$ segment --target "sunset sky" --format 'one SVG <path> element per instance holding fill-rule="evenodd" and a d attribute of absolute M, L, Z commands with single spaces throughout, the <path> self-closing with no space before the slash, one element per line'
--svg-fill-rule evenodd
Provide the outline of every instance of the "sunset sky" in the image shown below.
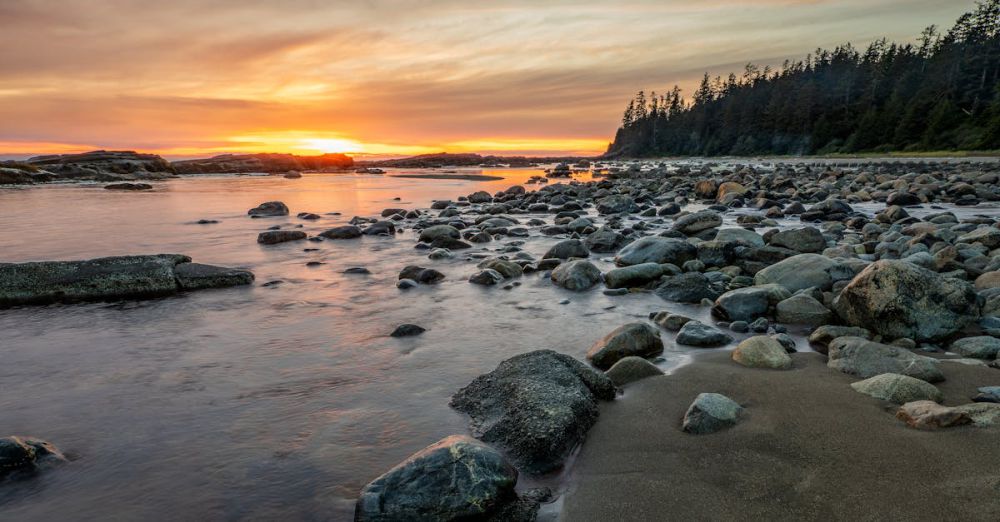
<path fill-rule="evenodd" d="M 974 4 L 972 0 L 636 0 L 598 1 L 304 0 L 262 1 L 1 0 L 0 11 L 0 155 L 9 156 L 104 149 L 131 149 L 178 157 L 204 156 L 225 152 L 342 152 L 381 155 L 401 155 L 443 151 L 518 154 L 593 154 L 602 152 L 613 135 L 625 103 L 637 89 L 662 91 L 677 82 L 689 91 L 705 70 L 718 75 L 741 70 L 744 63 L 780 64 L 785 58 L 800 58 L 818 46 L 830 47 L 848 41 L 861 46 L 880 36 L 912 42 L 929 23 L 947 27 Z"/>

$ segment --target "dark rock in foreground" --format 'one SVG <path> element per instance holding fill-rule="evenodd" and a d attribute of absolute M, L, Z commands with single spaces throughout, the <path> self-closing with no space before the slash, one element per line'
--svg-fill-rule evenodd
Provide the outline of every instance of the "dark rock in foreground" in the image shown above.
<path fill-rule="evenodd" d="M 486 519 L 505 504 L 517 500 L 514 490 L 518 474 L 496 450 L 474 439 L 464 436 L 450 436 L 418 452 L 365 486 L 362 490 L 355 509 L 355 522 L 482 520 Z"/>
<path fill-rule="evenodd" d="M 0 438 L 0 479 L 16 472 L 29 472 L 37 470 L 40 466 L 50 463 L 65 461 L 65 458 L 57 448 L 48 442 L 38 439 L 23 437 L 12 436 Z"/>
<path fill-rule="evenodd" d="M 598 418 L 597 400 L 613 400 L 616 389 L 609 378 L 571 357 L 548 350 L 540 350 L 513 357 L 502 362 L 494 371 L 480 376 L 452 397 L 451 406 L 471 417 L 471 428 L 478 438 L 503 448 L 518 467 L 532 474 L 546 473 L 559 469 Z"/>
<path fill-rule="evenodd" d="M 68 302 L 150 298 L 171 295 L 183 290 L 224 287 L 248 284 L 253 281 L 253 274 L 247 271 L 191 263 L 190 257 L 176 254 L 159 254 L 100 258 L 80 261 L 55 261 L 0 264 L 0 307 Z"/>

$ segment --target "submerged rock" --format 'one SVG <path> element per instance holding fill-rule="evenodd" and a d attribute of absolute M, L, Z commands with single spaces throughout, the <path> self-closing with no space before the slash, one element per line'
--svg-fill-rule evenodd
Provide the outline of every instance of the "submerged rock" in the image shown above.
<path fill-rule="evenodd" d="M 599 340 L 588 350 L 587 357 L 596 367 L 606 370 L 621 359 L 628 356 L 652 357 L 663 353 L 663 345 L 659 332 L 654 328 L 645 323 L 630 323 L 617 328 Z"/>
<path fill-rule="evenodd" d="M 419 335 L 426 331 L 426 329 L 418 325 L 406 323 L 398 326 L 390 335 L 392 337 L 406 337 Z"/>
<path fill-rule="evenodd" d="M 545 473 L 558 469 L 598 418 L 597 400 L 613 400 L 615 393 L 614 385 L 609 378 L 571 357 L 548 350 L 538 350 L 507 359 L 491 372 L 480 376 L 452 397 L 451 406 L 471 417 L 471 426 L 476 438 L 503 448 L 519 468 L 533 474 Z"/>
<path fill-rule="evenodd" d="M 258 235 L 257 242 L 260 244 L 270 245 L 306 239 L 307 235 L 305 232 L 296 230 L 272 230 L 263 232 Z"/>
<path fill-rule="evenodd" d="M 358 238 L 362 236 L 362 230 L 360 227 L 353 225 L 346 225 L 332 228 L 320 233 L 319 236 L 334 240 Z"/>
<path fill-rule="evenodd" d="M 43 440 L 27 437 L 11 436 L 0 438 L 0 479 L 13 473 L 26 472 L 32 472 L 38 470 L 41 466 L 53 463 L 62 462 L 66 460 L 60 451 L 53 445 Z"/>
<path fill-rule="evenodd" d="M 713 433 L 732 426 L 736 424 L 743 409 L 738 403 L 723 395 L 716 393 L 700 393 L 690 406 L 685 414 L 682 425 L 683 431 L 694 434 L 706 434 Z"/>
<path fill-rule="evenodd" d="M 364 487 L 356 504 L 354 521 L 359 522 L 391 522 L 404 520 L 427 521 L 482 519 L 499 510 L 505 504 L 516 500 L 514 489 L 518 476 L 517 472 L 498 451 L 470 437 L 455 435 L 444 439 L 414 454 Z"/>
<path fill-rule="evenodd" d="M 189 257 L 176 254 L 159 254 L 100 258 L 80 261 L 55 261 L 20 263 L 0 263 L 0 307 L 20 305 L 37 305 L 58 302 L 67 303 L 71 302 L 150 298 L 171 295 L 183 289 L 213 288 L 246 284 L 254 280 L 251 272 L 204 265 L 191 265 Z"/>

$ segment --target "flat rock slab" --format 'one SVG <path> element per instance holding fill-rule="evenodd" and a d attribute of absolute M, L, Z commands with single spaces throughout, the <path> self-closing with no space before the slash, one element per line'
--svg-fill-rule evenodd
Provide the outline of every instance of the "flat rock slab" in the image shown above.
<path fill-rule="evenodd" d="M 1000 466 L 996 429 L 963 428 L 925 432 L 909 429 L 880 404 L 850 388 L 855 378 L 827 369 L 824 356 L 809 352 L 794 354 L 795 372 L 763 372 L 733 364 L 725 352 L 699 353 L 695 361 L 668 376 L 634 382 L 622 399 L 600 405 L 600 421 L 590 430 L 566 482 L 574 485 L 564 497 L 562 519 L 576 522 L 634 520 L 1000 520 L 995 476 Z M 693 436 L 680 430 L 680 422 L 696 391 L 711 391 L 737 400 L 746 406 L 745 418 L 731 428 L 706 436 Z M 947 367 L 947 381 L 938 385 L 948 404 L 962 404 L 984 382 L 995 382 L 996 369 L 957 365 Z M 930 480 L 885 480 L 885 476 L 934 477 Z"/>

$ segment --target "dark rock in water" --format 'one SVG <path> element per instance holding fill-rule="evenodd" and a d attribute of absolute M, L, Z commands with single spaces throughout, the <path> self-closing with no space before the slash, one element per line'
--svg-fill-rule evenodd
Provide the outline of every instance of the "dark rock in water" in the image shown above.
<path fill-rule="evenodd" d="M 971 399 L 975 402 L 1000 403 L 1000 386 L 989 386 L 977 388 L 978 394 Z"/>
<path fill-rule="evenodd" d="M 533 474 L 545 473 L 558 469 L 596 421 L 598 416 L 597 400 L 614 400 L 615 387 L 609 378 L 571 357 L 548 350 L 538 350 L 504 360 L 494 371 L 479 377 L 452 397 L 451 407 L 470 416 L 473 432 L 478 438 L 504 449 L 519 468 Z"/>
<path fill-rule="evenodd" d="M 214 288 L 224 288 L 251 284 L 255 278 L 253 273 L 247 270 L 230 268 L 194 263 L 181 263 L 175 266 L 174 271 L 177 283 L 181 290 L 194 290 Z"/>
<path fill-rule="evenodd" d="M 404 268 L 400 273 L 398 279 L 400 280 L 409 279 L 419 283 L 428 284 L 439 282 L 445 278 L 444 274 L 436 270 L 415 265 L 411 265 Z"/>
<path fill-rule="evenodd" d="M 685 215 L 677 219 L 672 229 L 687 235 L 694 235 L 700 232 L 721 226 L 723 221 L 721 216 L 716 212 L 708 210 L 701 211 Z"/>
<path fill-rule="evenodd" d="M 676 338 L 676 343 L 681 345 L 701 347 L 718 347 L 732 342 L 733 338 L 716 328 L 694 320 L 686 322 L 679 332 Z"/>
<path fill-rule="evenodd" d="M 360 227 L 353 225 L 345 225 L 330 229 L 320 233 L 319 236 L 329 239 L 337 240 L 342 239 L 351 239 L 361 237 L 362 231 Z"/>
<path fill-rule="evenodd" d="M 371 271 L 365 267 L 349 267 L 342 273 L 349 274 L 371 274 Z"/>
<path fill-rule="evenodd" d="M 560 264 L 551 272 L 551 280 L 557 285 L 568 290 L 579 291 L 586 290 L 592 287 L 601 281 L 601 272 L 597 267 L 588 261 L 584 260 L 576 260 Z"/>
<path fill-rule="evenodd" d="M 247 212 L 252 217 L 264 217 L 287 216 L 289 213 L 289 209 L 283 202 L 277 201 L 272 201 L 263 203 Z"/>
<path fill-rule="evenodd" d="M 480 285 L 489 286 L 495 285 L 503 281 L 504 276 L 495 270 L 491 269 L 485 269 L 470 276 L 469 281 L 471 283 Z"/>
<path fill-rule="evenodd" d="M 188 267 L 182 269 L 181 281 L 175 271 L 178 265 L 190 263 L 190 257 L 174 254 L 148 255 L 112 257 L 80 261 L 58 261 L 18 263 L 0 263 L 0 307 L 68 302 L 150 298 L 170 295 L 179 291 L 184 283 L 200 287 L 189 274 L 203 274 L 205 269 Z M 237 270 L 223 278 L 231 282 L 245 280 L 248 275 L 237 275 Z"/>
<path fill-rule="evenodd" d="M 803 253 L 816 253 L 821 252 L 826 248 L 827 244 L 825 239 L 820 231 L 813 227 L 806 227 L 804 228 L 784 230 L 778 232 L 771 236 L 769 243 L 774 246 L 791 249 Z"/>
<path fill-rule="evenodd" d="M 558 242 L 554 245 L 544 254 L 543 259 L 548 259 L 555 258 L 559 259 L 580 258 L 584 258 L 589 257 L 590 253 L 582 241 L 575 239 L 569 239 Z"/>
<path fill-rule="evenodd" d="M 432 521 L 485 519 L 508 503 L 518 500 L 514 491 L 518 473 L 498 451 L 470 437 L 455 435 L 444 439 L 414 454 L 364 487 L 356 504 L 354 520 L 358 522 Z"/>
<path fill-rule="evenodd" d="M 694 434 L 706 434 L 713 433 L 732 426 L 736 424 L 743 409 L 738 403 L 723 395 L 715 393 L 700 393 L 685 414 L 682 426 L 683 431 Z"/>
<path fill-rule="evenodd" d="M 617 362 L 609 369 L 604 373 L 611 379 L 615 386 L 622 386 L 649 377 L 664 375 L 664 372 L 647 360 L 641 357 L 634 356 L 630 356 L 622 359 Z"/>
<path fill-rule="evenodd" d="M 634 201 L 630 197 L 622 195 L 611 195 L 597 201 L 596 206 L 598 213 L 603 215 L 612 214 L 637 212 L 639 208 Z"/>
<path fill-rule="evenodd" d="M 629 244 L 622 249 L 615 258 L 615 263 L 619 266 L 626 266 L 644 263 L 654 263 L 663 264 L 668 263 L 680 266 L 685 262 L 697 258 L 697 248 L 686 241 L 674 238 L 656 237 L 644 237 Z"/>
<path fill-rule="evenodd" d="M 426 331 L 426 329 L 420 326 L 413 324 L 407 324 L 409 323 L 398 326 L 390 335 L 392 337 L 400 337 L 415 336 L 420 334 Z"/>
<path fill-rule="evenodd" d="M 505 278 L 512 278 L 519 277 L 524 274 L 524 269 L 518 264 L 504 259 L 494 258 L 482 262 L 476 267 L 483 269 L 492 269 L 499 273 Z"/>
<path fill-rule="evenodd" d="M 461 236 L 459 230 L 453 226 L 445 224 L 441 225 L 436 225 L 425 228 L 419 233 L 419 241 L 430 243 L 440 237 L 445 237 L 453 239 L 459 239 Z"/>
<path fill-rule="evenodd" d="M 459 250 L 472 248 L 472 245 L 461 240 L 445 236 L 440 236 L 433 240 L 431 244 L 431 248 L 442 248 L 450 250 Z"/>
<path fill-rule="evenodd" d="M 943 339 L 960 331 L 966 326 L 978 320 L 979 312 L 976 293 L 969 282 L 943 276 L 905 261 L 883 260 L 869 265 L 845 287 L 834 301 L 833 308 L 848 325 L 863 327 L 890 339 L 909 338 L 919 342 Z"/>
<path fill-rule="evenodd" d="M 689 272 L 668 278 L 656 289 L 655 293 L 665 300 L 674 302 L 687 303 L 698 303 L 705 299 L 715 300 L 720 294 L 704 274 L 696 272 Z"/>
<path fill-rule="evenodd" d="M 641 264 L 618 268 L 613 269 L 604 274 L 604 278 L 606 286 L 612 289 L 644 286 L 650 282 L 658 279 L 663 275 L 664 270 L 662 265 L 655 263 L 645 263 Z"/>
<path fill-rule="evenodd" d="M 200 219 L 195 223 L 204 225 L 205 224 L 216 224 L 220 222 L 218 220 L 204 219 Z"/>
<path fill-rule="evenodd" d="M 298 218 L 305 220 L 317 220 L 322 219 L 320 215 L 313 213 L 305 212 L 301 212 L 297 214 Z"/>
<path fill-rule="evenodd" d="M 396 226 L 390 221 L 379 221 L 362 230 L 364 235 L 387 236 L 393 236 L 396 232 Z"/>
<path fill-rule="evenodd" d="M 781 285 L 792 292 L 814 287 L 824 290 L 828 290 L 836 279 L 842 279 L 837 271 L 838 263 L 832 259 L 818 254 L 807 254 L 796 255 L 780 261 L 761 270 L 754 277 L 755 284 L 760 285 L 773 283 Z"/>
<path fill-rule="evenodd" d="M 922 202 L 919 197 L 909 193 L 903 192 L 893 192 L 886 198 L 886 206 L 892 206 L 894 205 L 903 207 L 906 206 L 913 206 L 920 205 Z"/>
<path fill-rule="evenodd" d="M 258 236 L 257 243 L 266 245 L 270 245 L 306 239 L 307 235 L 304 231 L 278 230 L 269 231 L 261 232 Z"/>
<path fill-rule="evenodd" d="M 678 331 L 683 327 L 682 326 L 693 319 L 680 315 L 664 311 L 651 314 L 650 319 L 659 326 L 670 331 Z"/>
<path fill-rule="evenodd" d="M 590 251 L 600 253 L 608 253 L 617 252 L 625 242 L 625 237 L 621 234 L 606 226 L 604 226 L 587 236 L 584 240 L 584 244 Z"/>
<path fill-rule="evenodd" d="M 658 330 L 645 323 L 630 323 L 617 328 L 593 344 L 587 354 L 587 358 L 598 368 L 606 370 L 621 359 L 628 356 L 652 357 L 661 354 L 663 350 L 663 344 Z"/>
<path fill-rule="evenodd" d="M 729 291 L 718 297 L 713 308 L 713 313 L 721 318 L 732 321 L 752 321 L 759 317 L 766 315 L 768 311 L 771 297 L 768 289 L 759 287 L 748 287 Z"/>
<path fill-rule="evenodd" d="M 153 186 L 149 184 L 143 183 L 119 183 L 106 185 L 104 188 L 107 190 L 134 191 L 139 191 L 152 190 Z"/>
<path fill-rule="evenodd" d="M 8 436 L 0 439 L 0 479 L 17 472 L 31 472 L 46 464 L 58 462 L 65 462 L 65 458 L 55 446 L 43 440 L 27 437 Z"/>
<path fill-rule="evenodd" d="M 917 355 L 903 348 L 878 343 L 855 337 L 840 337 L 832 341 L 828 347 L 828 367 L 862 378 L 866 378 L 885 373 L 894 373 L 909 376 L 932 383 L 943 381 L 944 377 L 939 369 L 936 360 L 928 357 Z"/>

